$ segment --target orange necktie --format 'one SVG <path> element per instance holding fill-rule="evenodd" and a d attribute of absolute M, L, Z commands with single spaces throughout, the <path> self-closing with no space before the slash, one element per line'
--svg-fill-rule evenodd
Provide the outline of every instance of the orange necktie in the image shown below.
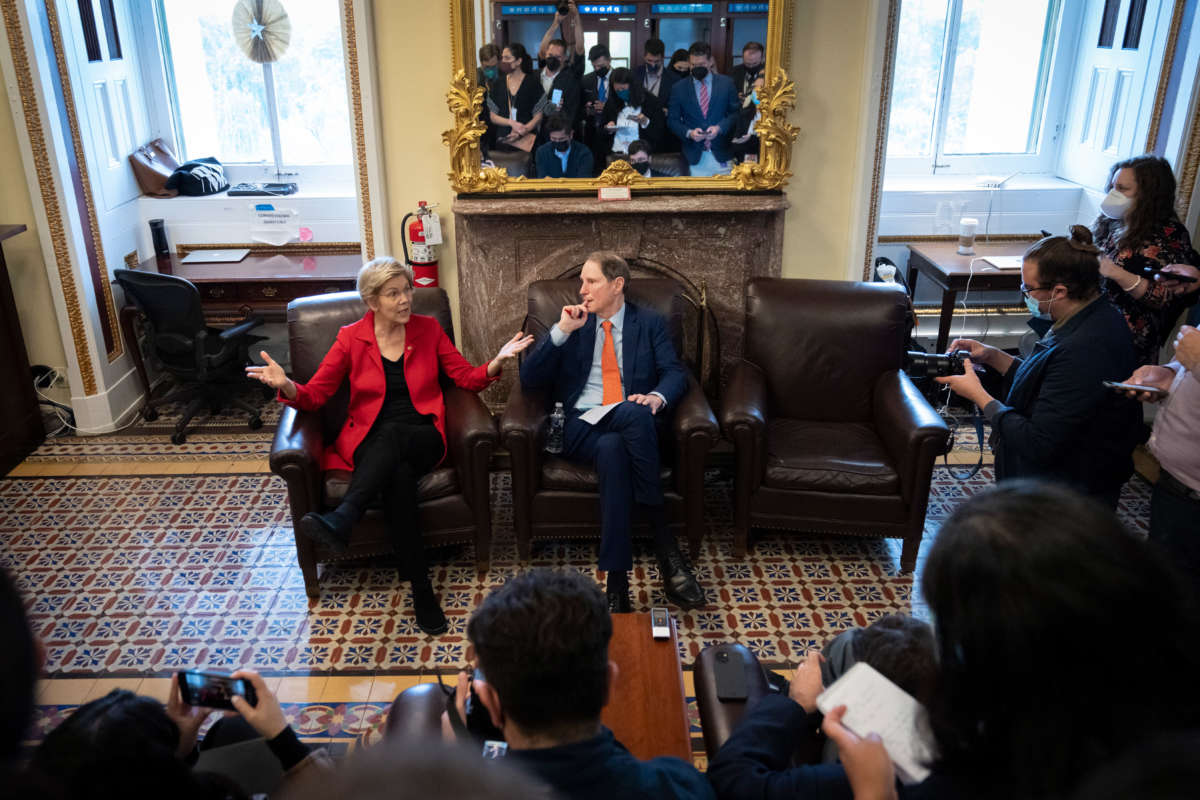
<path fill-rule="evenodd" d="M 602 347 L 602 379 L 603 389 L 602 404 L 607 405 L 612 403 L 619 402 L 623 399 L 622 394 L 621 379 L 612 332 L 612 323 L 609 319 L 601 324 L 605 334 L 605 341 Z"/>

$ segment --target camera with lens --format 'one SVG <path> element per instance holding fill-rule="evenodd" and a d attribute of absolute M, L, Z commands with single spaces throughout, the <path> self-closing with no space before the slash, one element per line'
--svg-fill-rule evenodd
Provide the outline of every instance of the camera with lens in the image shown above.
<path fill-rule="evenodd" d="M 954 352 L 946 354 L 911 351 L 906 353 L 904 363 L 905 372 L 913 379 L 926 378 L 945 377 L 965 374 L 965 367 L 964 360 L 970 357 L 970 351 L 964 350 L 959 350 Z"/>

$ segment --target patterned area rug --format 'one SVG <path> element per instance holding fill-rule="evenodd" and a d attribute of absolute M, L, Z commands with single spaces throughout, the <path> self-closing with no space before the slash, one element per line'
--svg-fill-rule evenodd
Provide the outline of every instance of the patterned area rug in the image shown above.
<path fill-rule="evenodd" d="M 420 633 L 395 570 L 378 561 L 326 571 L 319 601 L 309 604 L 297 565 L 284 485 L 273 475 L 221 475 L 16 479 L 0 480 L 0 560 L 28 595 L 30 616 L 47 649 L 46 672 L 53 676 L 166 675 L 180 668 L 254 666 L 269 674 L 286 675 L 444 670 L 466 663 L 466 619 L 485 595 L 520 569 L 512 531 L 509 474 L 493 474 L 495 538 L 491 571 L 477 575 L 471 547 L 432 553 L 435 584 L 451 622 L 450 633 L 433 639 Z M 739 640 L 769 664 L 789 664 L 810 647 L 892 611 L 924 612 L 911 576 L 898 573 L 899 541 L 803 537 L 781 533 L 759 537 L 746 560 L 732 559 L 731 484 L 715 479 L 707 492 L 709 532 L 695 567 L 711 601 L 703 610 L 676 612 L 682 661 L 688 665 L 708 642 Z M 935 471 L 923 552 L 958 501 L 992 483 L 988 469 L 966 483 L 948 477 Z M 594 575 L 595 547 L 589 543 L 548 543 L 535 547 L 532 566 L 571 567 Z M 640 545 L 631 579 L 636 611 L 665 604 L 652 554 Z M 1150 487 L 1137 477 L 1125 489 L 1120 512 L 1130 526 L 1145 531 Z"/>

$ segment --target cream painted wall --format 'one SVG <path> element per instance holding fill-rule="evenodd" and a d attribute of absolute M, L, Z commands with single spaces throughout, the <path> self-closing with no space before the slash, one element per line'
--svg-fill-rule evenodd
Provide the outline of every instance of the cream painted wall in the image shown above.
<path fill-rule="evenodd" d="M 0 115 L 0 164 L 4 165 L 3 189 L 0 193 L 0 224 L 25 224 L 29 230 L 4 242 L 3 249 L 21 324 L 22 331 L 31 364 L 44 364 L 64 370 L 67 362 L 59 332 L 29 192 L 23 179 L 22 159 L 12 115 L 6 108 L 10 100 L 7 87 L 0 81 L 0 107 L 5 109 Z"/>
<path fill-rule="evenodd" d="M 796 0 L 789 75 L 797 86 L 797 104 L 790 120 L 802 129 L 793 148 L 792 177 L 785 190 L 791 206 L 786 216 L 782 275 L 789 278 L 843 279 L 861 273 L 861 264 L 849 264 L 852 227 L 859 225 L 852 208 L 857 182 L 862 174 L 859 163 L 862 126 L 866 124 L 862 97 L 868 37 L 868 14 L 874 3 L 833 0 Z"/>

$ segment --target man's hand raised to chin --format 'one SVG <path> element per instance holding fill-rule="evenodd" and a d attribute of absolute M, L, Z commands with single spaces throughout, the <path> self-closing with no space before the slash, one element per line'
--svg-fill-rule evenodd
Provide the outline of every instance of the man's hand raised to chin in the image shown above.
<path fill-rule="evenodd" d="M 564 334 L 570 334 L 584 325 L 587 319 L 588 313 L 586 309 L 581 303 L 577 305 L 569 305 L 562 308 L 560 319 L 557 325 Z"/>

